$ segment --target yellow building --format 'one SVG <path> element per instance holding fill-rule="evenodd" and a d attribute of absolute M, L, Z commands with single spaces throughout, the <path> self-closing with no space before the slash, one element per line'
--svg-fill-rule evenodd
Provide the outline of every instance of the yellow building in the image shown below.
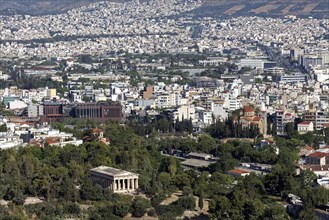
<path fill-rule="evenodd" d="M 47 96 L 48 98 L 52 98 L 57 96 L 57 90 L 55 89 L 47 89 Z"/>

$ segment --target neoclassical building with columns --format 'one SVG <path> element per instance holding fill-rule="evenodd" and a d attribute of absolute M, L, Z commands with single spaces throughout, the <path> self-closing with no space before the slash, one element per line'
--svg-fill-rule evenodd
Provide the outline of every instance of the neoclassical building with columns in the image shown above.
<path fill-rule="evenodd" d="M 113 192 L 118 193 L 131 193 L 135 192 L 138 188 L 138 174 L 110 167 L 104 166 L 100 166 L 90 170 L 90 173 L 93 183 L 101 185 L 104 188 L 108 188 L 112 190 Z"/>

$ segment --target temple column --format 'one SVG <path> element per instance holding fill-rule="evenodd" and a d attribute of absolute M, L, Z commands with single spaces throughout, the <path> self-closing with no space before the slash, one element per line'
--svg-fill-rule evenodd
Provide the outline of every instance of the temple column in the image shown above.
<path fill-rule="evenodd" d="M 130 179 L 128 177 L 127 182 L 127 189 L 130 190 Z"/>
<path fill-rule="evenodd" d="M 135 179 L 131 179 L 132 187 L 133 191 L 135 189 L 134 180 Z"/>
<path fill-rule="evenodd" d="M 114 183 L 115 187 L 114 185 L 114 189 L 115 191 L 118 190 L 118 180 L 115 180 Z"/>
<path fill-rule="evenodd" d="M 138 178 L 134 179 L 136 180 L 135 187 L 137 190 L 138 188 Z"/>
<path fill-rule="evenodd" d="M 126 181 L 127 180 L 123 179 L 123 190 L 126 190 Z"/>

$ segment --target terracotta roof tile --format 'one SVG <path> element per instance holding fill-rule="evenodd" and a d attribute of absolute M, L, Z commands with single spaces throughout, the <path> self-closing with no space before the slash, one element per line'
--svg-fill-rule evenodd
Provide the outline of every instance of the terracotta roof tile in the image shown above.
<path fill-rule="evenodd" d="M 244 106 L 243 111 L 246 112 L 254 112 L 254 109 L 250 106 Z"/>
<path fill-rule="evenodd" d="M 228 170 L 229 173 L 241 174 L 250 173 L 244 170 L 238 169 L 234 169 L 232 170 Z"/>
<path fill-rule="evenodd" d="M 315 152 L 307 156 L 309 157 L 322 158 L 328 156 L 329 156 L 329 153 L 317 152 Z"/>

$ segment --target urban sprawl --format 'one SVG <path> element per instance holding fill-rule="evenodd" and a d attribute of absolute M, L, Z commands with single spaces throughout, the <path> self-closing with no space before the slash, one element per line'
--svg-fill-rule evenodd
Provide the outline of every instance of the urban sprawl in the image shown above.
<path fill-rule="evenodd" d="M 0 16 L 0 99 L 2 103 L 0 125 L 0 149 L 33 145 L 41 147 L 50 146 L 80 145 L 87 141 L 52 125 L 75 120 L 88 120 L 101 124 L 111 120 L 122 124 L 146 117 L 150 120 L 166 122 L 155 131 L 161 135 L 172 129 L 177 132 L 179 123 L 186 122 L 190 133 L 197 137 L 206 129 L 217 124 L 229 122 L 241 127 L 243 134 L 228 134 L 218 131 L 222 138 L 249 139 L 257 149 L 272 145 L 278 155 L 274 137 L 290 137 L 293 131 L 301 134 L 316 133 L 316 142 L 301 147 L 296 165 L 298 172 L 310 170 L 317 174 L 319 184 L 328 187 L 329 157 L 328 137 L 329 133 L 329 19 L 300 18 L 288 15 L 282 18 L 256 17 L 238 17 L 222 19 L 209 17 L 193 17 L 193 11 L 203 4 L 199 0 L 168 0 L 142 2 L 135 1 L 123 3 L 98 2 L 57 15 L 31 16 L 27 15 Z M 104 185 L 115 191 L 135 191 L 138 187 L 138 180 L 135 173 L 128 173 L 134 178 L 122 179 L 114 168 L 102 166 L 91 170 L 97 182 L 102 173 L 111 176 L 111 181 Z M 220 159 L 212 155 L 194 152 L 168 151 L 161 154 L 182 159 L 181 165 L 188 169 L 207 167 Z M 271 164 L 240 163 L 238 167 L 227 172 L 234 176 L 245 176 L 253 172 L 262 175 L 271 172 Z M 103 137 L 103 131 L 96 126 L 91 128 L 101 142 L 110 145 L 111 140 Z M 153 131 L 145 130 L 145 137 L 149 136 Z M 65 124 L 65 128 L 72 129 L 75 125 Z M 258 136 L 262 140 L 256 143 Z"/>

